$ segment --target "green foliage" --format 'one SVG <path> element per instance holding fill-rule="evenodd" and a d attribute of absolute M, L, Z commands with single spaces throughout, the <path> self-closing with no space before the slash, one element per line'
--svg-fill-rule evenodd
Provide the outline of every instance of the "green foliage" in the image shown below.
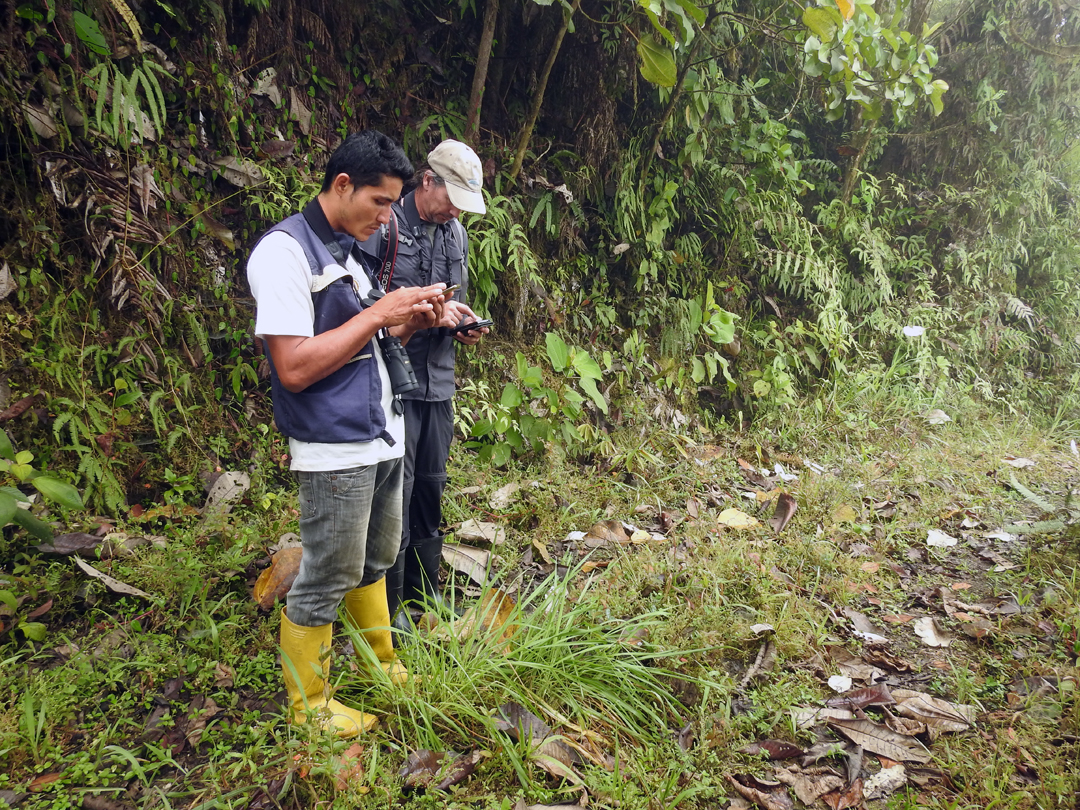
<path fill-rule="evenodd" d="M 892 104 L 897 120 L 902 120 L 926 95 L 937 115 L 943 110 L 942 95 L 949 89 L 946 81 L 933 78 L 931 71 L 939 61 L 936 50 L 926 42 L 940 25 L 926 26 L 918 37 L 899 27 L 908 3 L 898 2 L 890 20 L 884 19 L 874 10 L 872 2 L 842 3 L 840 8 L 851 8 L 851 13 L 843 14 L 828 0 L 824 5 L 806 8 L 801 21 L 813 33 L 802 42 L 806 58 L 802 68 L 809 77 L 823 77 L 827 82 L 826 118 L 837 121 L 844 114 L 843 101 L 854 101 L 859 104 L 865 119 L 876 120 L 883 115 L 885 101 Z"/>
<path fill-rule="evenodd" d="M 598 363 L 584 349 L 568 346 L 557 333 L 550 332 L 545 335 L 546 352 L 551 371 L 546 380 L 544 369 L 530 364 L 522 352 L 516 354 L 517 381 L 505 384 L 498 403 L 489 403 L 486 409 L 490 415 L 474 420 L 468 428 L 471 441 L 466 445 L 477 449 L 482 460 L 502 467 L 515 455 L 541 452 L 547 442 L 557 441 L 572 453 L 586 441 L 580 429 L 587 415 L 585 404 L 588 400 L 602 414 L 608 413 L 608 403 L 598 387 L 604 375 Z"/>
<path fill-rule="evenodd" d="M 0 430 L 0 527 L 14 523 L 43 541 L 50 541 L 54 535 L 52 529 L 29 511 L 29 501 L 17 486 L 30 485 L 47 500 L 67 509 L 75 510 L 84 508 L 82 499 L 77 489 L 63 481 L 43 473 L 33 467 L 34 453 L 24 450 L 16 453 L 5 431 Z"/>
<path fill-rule="evenodd" d="M 172 78 L 164 68 L 149 58 L 144 58 L 141 65 L 133 68 L 130 75 L 125 75 L 118 66 L 109 61 L 103 61 L 87 72 L 84 82 L 92 91 L 95 128 L 106 138 L 115 143 L 140 142 L 146 138 L 153 140 L 164 135 L 166 113 L 164 96 L 158 77 Z"/>

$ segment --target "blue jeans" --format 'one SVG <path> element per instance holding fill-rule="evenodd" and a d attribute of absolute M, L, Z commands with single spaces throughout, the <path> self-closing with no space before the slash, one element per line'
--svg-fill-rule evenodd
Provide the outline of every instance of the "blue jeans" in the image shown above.
<path fill-rule="evenodd" d="M 349 590 L 381 580 L 395 561 L 401 538 L 403 461 L 399 458 L 374 465 L 332 472 L 297 472 L 301 513 L 299 524 L 303 548 L 303 556 L 297 576 L 287 596 L 287 616 L 294 624 L 310 627 L 326 625 L 335 620 L 340 602 Z"/>

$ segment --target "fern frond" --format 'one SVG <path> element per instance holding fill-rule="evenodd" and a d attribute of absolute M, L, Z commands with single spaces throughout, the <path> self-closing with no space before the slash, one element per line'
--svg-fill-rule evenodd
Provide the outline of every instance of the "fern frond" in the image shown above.
<path fill-rule="evenodd" d="M 1050 534 L 1054 534 L 1062 532 L 1067 528 L 1067 524 L 1061 519 L 1038 521 L 1028 525 L 1024 525 L 1010 524 L 1005 526 L 1004 530 L 1010 533 L 1027 535 Z"/>
<path fill-rule="evenodd" d="M 1024 497 L 1028 501 L 1039 508 L 1045 513 L 1054 513 L 1056 509 L 1048 500 L 1029 489 L 1018 481 L 1013 473 L 1010 473 L 1010 486 Z"/>
<path fill-rule="evenodd" d="M 1007 314 L 1019 320 L 1022 320 L 1030 328 L 1035 328 L 1036 315 L 1034 309 L 1017 297 L 1009 296 L 1006 302 L 1006 310 Z"/>
<path fill-rule="evenodd" d="M 142 40 L 142 29 L 134 13 L 123 0 L 109 0 L 110 3 L 117 12 L 124 20 L 131 31 L 137 46 L 141 48 Z"/>

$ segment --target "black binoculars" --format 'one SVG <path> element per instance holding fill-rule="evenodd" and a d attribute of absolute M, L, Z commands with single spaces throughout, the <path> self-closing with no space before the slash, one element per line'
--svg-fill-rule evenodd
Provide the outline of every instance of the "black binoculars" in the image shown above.
<path fill-rule="evenodd" d="M 399 338 L 390 334 L 384 327 L 376 333 L 376 339 L 383 356 L 391 383 L 391 389 L 396 397 L 418 389 L 419 385 L 409 357 Z"/>

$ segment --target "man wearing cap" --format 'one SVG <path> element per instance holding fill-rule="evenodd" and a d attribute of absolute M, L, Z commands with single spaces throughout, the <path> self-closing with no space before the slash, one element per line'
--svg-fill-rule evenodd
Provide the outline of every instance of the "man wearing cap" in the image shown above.
<path fill-rule="evenodd" d="M 468 289 L 468 240 L 458 217 L 462 211 L 484 215 L 486 209 L 482 193 L 482 168 L 478 156 L 468 145 L 454 140 L 445 140 L 429 153 L 426 167 L 419 172 L 416 188 L 392 206 L 397 220 L 398 244 L 389 289 L 442 283 L 462 286 L 444 305 L 442 317 L 434 327 L 415 332 L 406 346 L 420 388 L 404 395 L 406 434 L 404 467 L 402 541 L 396 563 L 386 575 L 388 600 L 395 628 L 409 629 L 408 615 L 401 608 L 405 602 L 419 602 L 445 609 L 445 603 L 437 587 L 443 539 L 441 527 L 441 500 L 446 481 L 446 466 L 453 430 L 455 342 L 474 345 L 489 328 L 450 334 L 449 329 L 478 319 L 466 302 Z M 386 244 L 390 230 L 385 224 L 361 249 L 380 259 L 387 255 Z"/>

